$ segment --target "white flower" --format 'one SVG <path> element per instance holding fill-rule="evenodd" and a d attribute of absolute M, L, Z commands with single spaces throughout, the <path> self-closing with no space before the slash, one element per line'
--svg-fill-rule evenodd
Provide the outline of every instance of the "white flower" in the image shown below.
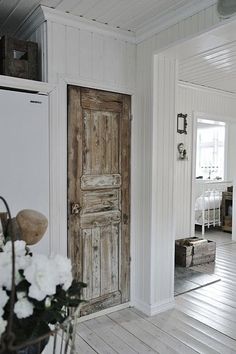
<path fill-rule="evenodd" d="M 14 307 L 14 311 L 17 317 L 18 318 L 20 319 L 29 317 L 30 316 L 33 314 L 33 309 L 34 307 L 32 303 L 26 298 L 22 298 L 16 302 Z"/>
<path fill-rule="evenodd" d="M 51 298 L 49 297 L 48 296 L 45 300 L 45 307 L 47 308 L 51 307 Z"/>
<path fill-rule="evenodd" d="M 52 295 L 56 293 L 57 277 L 57 270 L 52 261 L 44 255 L 34 255 L 31 259 L 31 264 L 25 269 L 24 274 L 26 279 L 31 285 L 29 289 L 29 296 L 39 301 L 43 300 L 47 295 Z"/>
<path fill-rule="evenodd" d="M 64 285 L 63 286 L 63 288 L 66 292 L 71 285 L 73 279 L 72 274 L 72 269 L 71 260 L 67 258 L 60 255 L 56 255 L 53 259 L 54 263 L 55 261 L 55 266 L 57 270 L 58 274 L 57 273 L 58 279 L 58 284 Z"/>
<path fill-rule="evenodd" d="M 6 291 L 0 288 L 0 308 L 3 308 L 6 304 L 9 298 L 9 297 L 6 292 Z"/>
<path fill-rule="evenodd" d="M 4 235 L 1 230 L 1 222 L 0 224 L 0 249 L 3 249 L 4 245 L 5 238 Z"/>
<path fill-rule="evenodd" d="M 5 321 L 1 316 L 0 319 L 0 338 L 1 336 L 5 331 L 7 325 L 7 321 Z"/>
<path fill-rule="evenodd" d="M 24 256 L 26 253 L 26 242 L 21 240 L 16 240 L 14 243 L 15 249 L 15 253 L 16 257 L 19 256 Z M 10 241 L 8 241 L 3 248 L 4 252 L 8 253 L 12 253 L 12 242 Z"/>
<path fill-rule="evenodd" d="M 20 300 L 26 297 L 27 297 L 27 293 L 22 291 L 23 292 L 17 292 L 17 294 L 16 295 L 18 300 Z"/>
<path fill-rule="evenodd" d="M 12 260 L 11 253 L 9 252 L 0 252 L 0 269 L 4 271 L 1 272 L 0 282 L 0 286 L 4 286 L 7 290 L 11 290 L 12 276 Z M 17 286 L 22 279 L 22 278 L 19 272 L 20 268 L 22 270 L 29 264 L 31 256 L 17 256 L 15 259 L 15 282 Z"/>
<path fill-rule="evenodd" d="M 9 298 L 9 297 L 6 292 L 6 291 L 0 288 L 0 317 L 2 316 L 4 312 L 3 309 L 5 306 Z"/>
<path fill-rule="evenodd" d="M 4 286 L 9 290 L 11 289 L 11 285 L 12 269 L 12 262 L 10 253 L 0 252 L 0 267 L 1 271 L 0 282 L 0 286 Z"/>
<path fill-rule="evenodd" d="M 31 262 L 31 256 L 29 255 L 25 255 L 23 256 L 19 256 L 21 257 L 17 256 L 16 259 L 16 269 L 19 270 L 24 270 Z"/>

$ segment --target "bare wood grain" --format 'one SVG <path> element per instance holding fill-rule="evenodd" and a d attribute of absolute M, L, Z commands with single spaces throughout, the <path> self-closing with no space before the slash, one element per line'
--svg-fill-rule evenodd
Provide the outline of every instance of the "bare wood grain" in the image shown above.
<path fill-rule="evenodd" d="M 100 174 L 102 175 L 89 175 L 91 176 L 83 175 L 81 178 L 81 189 L 84 190 L 100 189 L 109 188 L 119 188 L 121 185 L 121 175 L 117 174 L 107 175 Z"/>
<path fill-rule="evenodd" d="M 83 133 L 82 118 L 82 111 L 80 101 L 80 87 L 70 86 L 68 88 L 68 252 L 69 256 L 72 260 L 74 276 L 81 281 L 82 277 L 82 239 L 80 235 L 80 223 L 77 215 L 71 215 L 70 211 L 72 202 L 77 202 L 81 203 L 81 199 L 80 178 L 82 174 L 82 154 L 80 153 L 82 150 Z"/>
<path fill-rule="evenodd" d="M 68 92 L 68 214 L 68 221 L 70 254 L 76 266 L 76 275 L 88 284 L 85 295 L 89 303 L 82 313 L 86 314 L 124 302 L 129 301 L 130 267 L 130 172 L 130 96 L 70 86 Z M 78 202 L 81 208 L 80 214 L 70 215 L 69 208 L 71 202 Z"/>
<path fill-rule="evenodd" d="M 83 231 L 82 229 L 83 247 L 83 281 L 87 284 L 87 288 L 84 289 L 84 298 L 87 299 L 91 299 L 92 297 L 92 246 L 92 230 L 90 229 L 84 229 Z"/>
<path fill-rule="evenodd" d="M 81 216 L 83 212 L 83 214 L 100 212 L 118 209 L 119 207 L 119 195 L 118 190 L 95 190 L 93 191 L 84 191 L 82 194 L 82 209 Z"/>
<path fill-rule="evenodd" d="M 101 251 L 100 232 L 100 228 L 95 228 L 93 229 L 92 230 L 92 278 L 92 298 L 96 298 L 100 296 L 101 294 L 101 277 L 100 273 L 101 265 Z"/>
<path fill-rule="evenodd" d="M 119 149 L 120 141 L 120 114 L 115 114 L 117 115 L 114 115 L 112 120 L 111 121 L 111 134 L 112 138 L 111 147 L 112 152 L 111 153 L 111 169 L 110 173 L 114 174 L 118 174 L 119 172 L 119 155 L 120 147 Z"/>
<path fill-rule="evenodd" d="M 101 293 L 106 294 L 118 290 L 118 278 L 119 274 L 118 273 L 119 261 L 118 252 L 119 226 L 110 224 L 110 225 L 101 228 Z"/>
<path fill-rule="evenodd" d="M 130 96 L 124 95 L 123 98 L 123 115 L 121 121 L 121 126 L 120 130 L 121 138 L 120 154 L 121 158 L 121 166 L 120 166 L 122 173 L 122 192 L 121 208 L 122 212 L 121 233 L 121 259 L 122 259 L 120 271 L 120 287 L 122 290 L 122 302 L 127 302 L 130 298 L 130 176 L 131 146 L 130 148 L 131 140 L 131 123 L 130 116 L 131 100 Z"/>
<path fill-rule="evenodd" d="M 110 147 L 106 146 L 107 129 L 109 128 L 106 125 L 107 112 L 100 112 L 99 115 L 100 117 L 99 122 L 99 126 L 100 146 L 100 153 L 99 160 L 100 168 L 99 170 L 100 174 L 105 174 L 107 170 L 108 168 L 109 170 L 110 160 L 109 162 L 106 158 L 106 150 Z"/>
<path fill-rule="evenodd" d="M 108 114 L 108 112 L 105 116 L 104 114 L 104 127 L 105 131 L 104 150 L 104 156 L 105 166 L 104 173 L 107 174 L 111 173 L 112 157 L 112 127 L 113 113 Z"/>
<path fill-rule="evenodd" d="M 90 175 L 92 170 L 92 163 L 91 158 L 92 154 L 91 139 L 91 115 L 89 110 L 83 110 L 83 133 L 84 131 L 83 138 L 83 152 L 82 150 L 83 158 L 83 174 L 87 174 Z"/>
<path fill-rule="evenodd" d="M 103 91 L 86 88 L 82 88 L 81 95 L 82 93 L 81 101 L 82 107 L 85 109 L 110 112 L 122 112 L 122 107 L 123 103 L 121 94 L 114 93 Z"/>
<path fill-rule="evenodd" d="M 89 228 L 105 226 L 109 225 L 112 223 L 119 223 L 121 219 L 121 212 L 118 210 L 113 210 L 115 211 L 110 211 L 97 213 L 87 214 L 82 214 L 80 217 L 80 222 L 81 228 Z"/>
<path fill-rule="evenodd" d="M 111 291 L 114 291 L 119 289 L 119 247 L 120 235 L 120 231 L 119 224 L 112 224 L 111 227 L 110 247 L 111 261 Z"/>
<path fill-rule="evenodd" d="M 113 235 L 112 236 L 111 224 L 109 224 L 109 225 L 101 227 L 101 293 L 102 295 L 107 294 L 111 292 L 111 247 L 112 241 L 111 239 Z"/>
<path fill-rule="evenodd" d="M 83 306 L 81 310 L 81 315 L 84 316 L 95 312 L 100 311 L 107 308 L 118 305 L 121 303 L 121 295 L 120 291 L 118 291 L 116 292 L 104 295 L 96 299 L 90 301 L 90 303 Z"/>
<path fill-rule="evenodd" d="M 90 145 L 92 153 L 91 160 L 92 161 L 91 166 L 91 173 L 97 175 L 95 174 L 100 174 L 102 173 L 101 169 L 101 165 L 102 145 L 102 137 L 100 133 L 100 116 L 99 112 L 91 112 L 91 131 L 90 136 L 91 134 Z"/>

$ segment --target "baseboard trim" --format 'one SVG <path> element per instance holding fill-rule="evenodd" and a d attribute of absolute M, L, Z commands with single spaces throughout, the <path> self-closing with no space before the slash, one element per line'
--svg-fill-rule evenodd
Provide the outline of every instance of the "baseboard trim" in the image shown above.
<path fill-rule="evenodd" d="M 174 308 L 175 306 L 175 302 L 174 298 L 171 298 L 167 300 L 153 305 L 149 305 L 139 300 L 135 300 L 133 303 L 133 306 L 143 313 L 148 316 L 153 316 L 157 314 L 161 313 Z"/>
<path fill-rule="evenodd" d="M 131 306 L 130 302 L 128 302 L 123 304 L 111 307 L 107 309 L 102 310 L 95 313 L 84 316 L 79 318 L 78 321 L 79 323 L 84 322 L 88 320 L 102 316 L 115 312 L 122 310 Z"/>

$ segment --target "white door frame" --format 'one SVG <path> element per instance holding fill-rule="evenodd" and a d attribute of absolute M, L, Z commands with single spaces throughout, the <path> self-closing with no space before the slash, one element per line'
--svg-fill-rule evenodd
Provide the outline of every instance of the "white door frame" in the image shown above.
<path fill-rule="evenodd" d="M 61 75 L 58 78 L 57 91 L 52 99 L 51 122 L 52 141 L 51 160 L 51 167 L 53 175 L 53 199 L 52 203 L 55 207 L 53 216 L 54 226 L 54 230 L 53 249 L 55 253 L 59 253 L 67 256 L 67 172 L 67 86 L 71 85 L 115 92 L 129 95 L 133 98 L 134 92 L 122 89 L 114 89 L 114 87 L 106 86 L 78 78 Z M 107 309 L 104 313 L 118 310 L 122 308 L 130 306 L 133 297 L 134 279 L 134 244 L 132 234 L 132 229 L 134 209 L 134 205 L 131 204 L 131 222 L 130 227 L 131 247 L 130 249 L 132 262 L 131 263 L 131 272 L 130 277 L 131 281 L 130 286 L 130 294 L 131 300 L 127 303 Z M 134 192 L 132 189 L 132 179 L 135 178 L 132 166 L 134 164 L 132 150 L 132 140 L 131 142 L 131 197 Z M 131 100 L 131 113 L 133 110 L 133 100 Z M 95 317 L 99 314 L 95 313 L 92 317 Z M 131 128 L 131 138 L 132 136 L 132 126 Z"/>

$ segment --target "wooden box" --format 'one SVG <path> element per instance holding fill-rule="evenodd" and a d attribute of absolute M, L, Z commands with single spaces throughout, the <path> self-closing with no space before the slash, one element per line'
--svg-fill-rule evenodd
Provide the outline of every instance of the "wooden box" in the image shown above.
<path fill-rule="evenodd" d="M 38 47 L 37 43 L 25 41 L 20 40 L 6 36 L 3 36 L 0 41 L 0 74 L 5 75 L 34 80 L 38 80 Z"/>
<path fill-rule="evenodd" d="M 198 265 L 215 261 L 216 247 L 216 243 L 213 241 L 206 240 L 195 237 L 196 238 L 183 239 L 175 241 L 175 263 L 180 266 L 187 267 Z"/>
<path fill-rule="evenodd" d="M 232 206 L 233 192 L 231 191 L 232 192 L 227 191 L 222 193 L 222 230 L 226 232 L 231 232 L 232 234 Z M 230 188 L 229 186 L 228 188 Z M 231 209 L 231 213 L 230 211 Z"/>

